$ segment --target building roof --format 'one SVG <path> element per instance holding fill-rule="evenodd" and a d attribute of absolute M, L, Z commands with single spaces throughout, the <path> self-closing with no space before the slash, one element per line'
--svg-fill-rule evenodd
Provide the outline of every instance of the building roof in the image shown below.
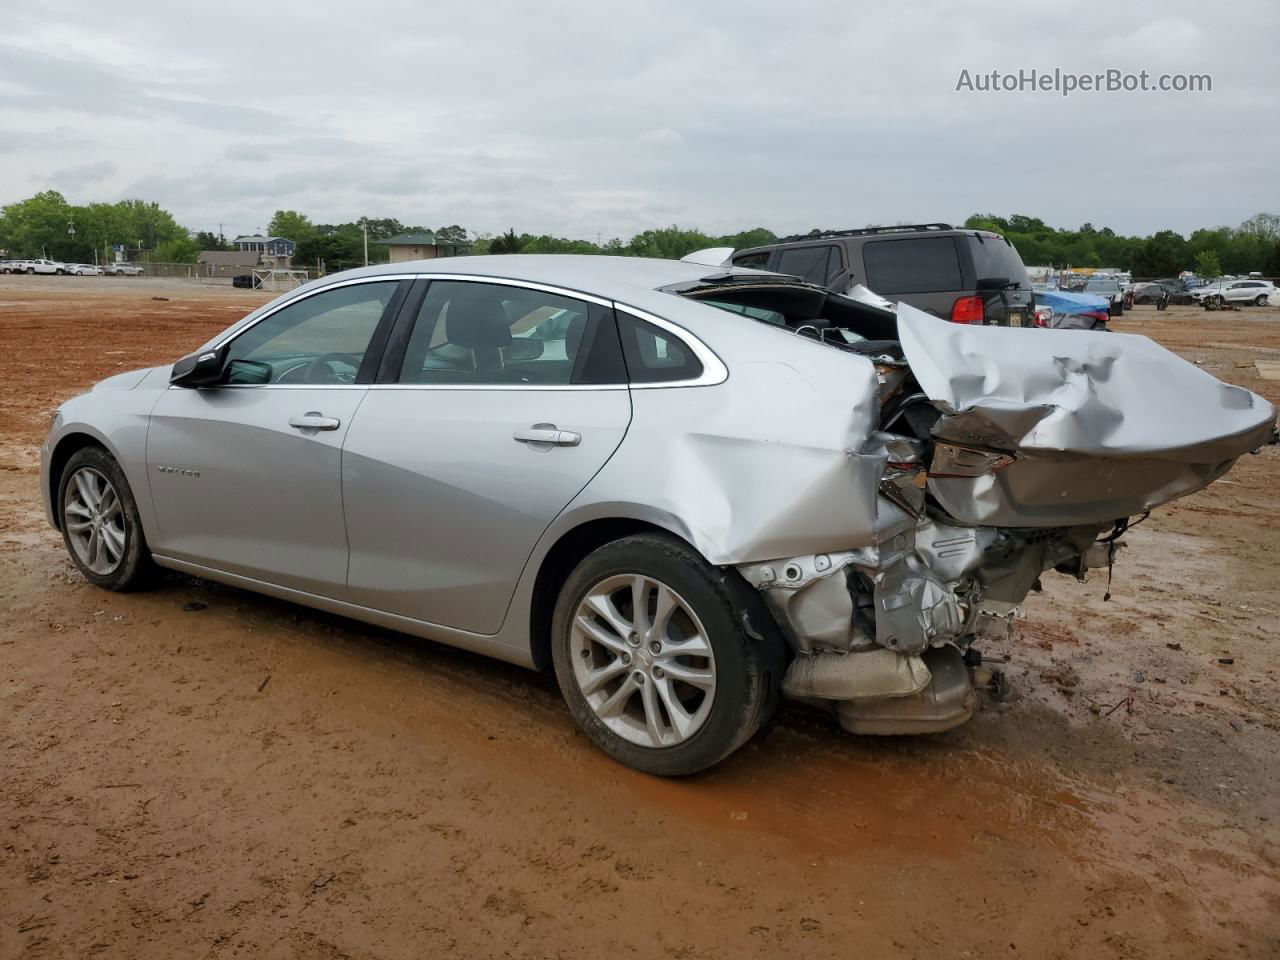
<path fill-rule="evenodd" d="M 233 243 L 252 242 L 257 242 L 266 243 L 274 241 L 294 242 L 286 238 L 278 236 L 248 235 L 236 237 Z"/>
<path fill-rule="evenodd" d="M 383 245 L 405 246 L 437 246 L 455 248 L 471 245 L 465 241 L 456 242 L 439 240 L 433 232 L 429 231 L 404 233 L 385 239 L 381 239 L 374 241 Z"/>

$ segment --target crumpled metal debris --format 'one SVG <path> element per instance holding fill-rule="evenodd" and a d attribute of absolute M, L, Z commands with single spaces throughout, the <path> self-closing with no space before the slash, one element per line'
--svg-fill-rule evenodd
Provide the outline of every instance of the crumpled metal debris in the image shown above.
<path fill-rule="evenodd" d="M 1220 381 L 1147 338 L 1128 334 L 964 326 L 948 323 L 904 304 L 898 311 L 899 336 L 907 359 L 923 390 L 943 413 L 932 431 L 936 439 L 983 448 L 1017 452 L 1018 460 L 1007 468 L 975 477 L 929 478 L 929 490 L 952 516 L 965 523 L 1022 527 L 1104 522 L 1139 513 L 1205 486 L 1227 471 L 1238 457 L 1264 444 L 1274 428 L 1276 412 L 1266 400 L 1243 388 Z"/>

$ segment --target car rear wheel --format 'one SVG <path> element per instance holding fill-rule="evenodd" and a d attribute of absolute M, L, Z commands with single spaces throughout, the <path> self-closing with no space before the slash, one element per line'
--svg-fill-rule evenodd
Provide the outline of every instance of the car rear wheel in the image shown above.
<path fill-rule="evenodd" d="M 1268 305 L 1268 296 L 1264 294 L 1256 297 L 1254 301 L 1255 305 L 1260 307 Z"/>
<path fill-rule="evenodd" d="M 630 767 L 661 776 L 686 776 L 716 764 L 746 742 L 773 713 L 784 663 L 782 640 L 768 615 L 753 609 L 755 595 L 735 575 L 711 566 L 686 544 L 664 535 L 644 534 L 618 540 L 595 550 L 581 562 L 563 585 L 552 620 L 552 653 L 558 684 L 576 722 L 599 748 Z"/>
<path fill-rule="evenodd" d="M 59 520 L 67 550 L 78 569 L 92 584 L 118 592 L 134 589 L 143 584 L 151 567 L 136 503 L 123 472 L 113 457 L 99 447 L 86 447 L 73 454 L 63 470 L 58 489 Z"/>
<path fill-rule="evenodd" d="M 34 275 L 35 271 L 33 267 L 28 267 L 25 272 L 29 275 Z"/>

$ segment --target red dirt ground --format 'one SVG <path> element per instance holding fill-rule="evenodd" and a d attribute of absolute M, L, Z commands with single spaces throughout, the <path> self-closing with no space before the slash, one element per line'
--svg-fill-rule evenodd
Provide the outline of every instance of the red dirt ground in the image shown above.
<path fill-rule="evenodd" d="M 145 594 L 107 595 L 78 577 L 39 509 L 36 450 L 56 404 L 110 373 L 176 359 L 264 299 L 260 294 L 149 281 L 17 277 L 0 282 L 0 742 L 0 957 L 551 957 L 1257 957 L 1280 956 L 1280 775 L 1278 449 L 1243 459 L 1224 481 L 1160 511 L 1130 535 L 1107 603 L 1104 576 L 1086 584 L 1048 576 L 1009 644 L 985 648 L 1006 655 L 1019 699 L 985 706 L 971 724 L 945 735 L 906 739 L 852 738 L 806 710 L 787 708 L 768 732 L 715 771 L 681 783 L 648 779 L 609 762 L 575 732 L 550 678 L 221 586 L 173 575 Z M 1150 335 L 1219 376 L 1280 402 L 1280 383 L 1259 379 L 1252 359 L 1280 359 L 1280 311 L 1138 310 L 1116 326 Z"/>

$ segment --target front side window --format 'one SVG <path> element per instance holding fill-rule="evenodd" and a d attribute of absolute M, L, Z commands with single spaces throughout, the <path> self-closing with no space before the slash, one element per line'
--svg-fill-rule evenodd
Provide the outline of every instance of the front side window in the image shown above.
<path fill-rule="evenodd" d="M 507 385 L 566 385 L 584 383 L 623 382 L 620 351 L 612 324 L 600 321 L 604 309 L 576 299 L 522 287 L 477 282 L 440 280 L 430 284 L 406 346 L 399 382 L 413 384 Z"/>
<path fill-rule="evenodd" d="M 248 361 L 254 373 L 253 379 L 242 382 L 309 384 L 346 384 L 354 381 L 376 329 L 397 286 L 397 281 L 382 281 L 349 285 L 324 291 L 295 302 L 277 311 L 236 337 L 229 346 L 227 360 L 230 382 L 237 382 L 237 368 L 230 363 L 235 360 Z"/>
<path fill-rule="evenodd" d="M 930 237 L 866 242 L 863 249 L 867 286 L 880 295 L 959 291 L 963 288 L 961 269 L 955 242 L 951 237 Z"/>

